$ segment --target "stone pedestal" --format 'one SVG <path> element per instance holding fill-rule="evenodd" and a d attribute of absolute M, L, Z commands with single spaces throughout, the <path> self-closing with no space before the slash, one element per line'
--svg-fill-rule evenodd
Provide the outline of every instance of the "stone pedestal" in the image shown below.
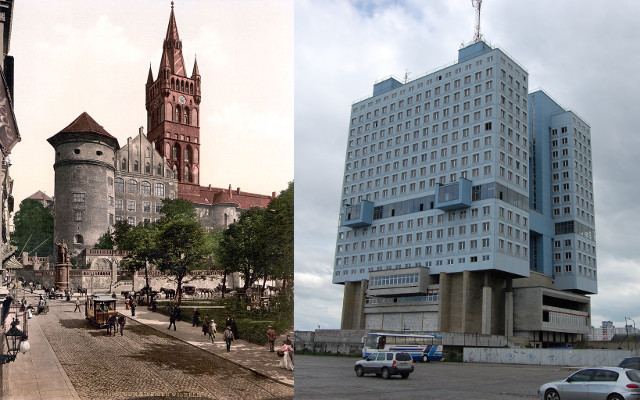
<path fill-rule="evenodd" d="M 62 263 L 60 264 L 56 264 L 56 287 L 61 290 L 69 289 L 69 271 L 72 265 L 68 263 Z"/>

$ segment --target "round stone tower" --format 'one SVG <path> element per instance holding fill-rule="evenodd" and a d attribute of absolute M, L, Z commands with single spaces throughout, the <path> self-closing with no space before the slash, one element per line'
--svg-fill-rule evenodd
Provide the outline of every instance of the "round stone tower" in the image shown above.
<path fill-rule="evenodd" d="M 114 222 L 115 209 L 114 200 L 114 168 L 115 151 L 120 148 L 117 139 L 111 135 L 85 112 L 69 125 L 47 140 L 54 148 L 56 153 L 54 167 L 55 175 L 54 220 L 54 243 L 66 242 L 70 258 L 77 256 L 79 252 L 86 248 L 92 248 L 97 241 L 109 228 Z"/>

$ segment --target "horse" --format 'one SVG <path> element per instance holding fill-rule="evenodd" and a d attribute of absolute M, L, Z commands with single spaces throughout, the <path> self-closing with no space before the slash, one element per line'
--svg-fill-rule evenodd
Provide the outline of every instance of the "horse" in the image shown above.
<path fill-rule="evenodd" d="M 117 319 L 116 315 L 112 315 L 108 318 L 107 323 L 107 334 L 111 335 L 112 330 L 113 332 L 114 337 L 117 331 Z"/>
<path fill-rule="evenodd" d="M 165 295 L 165 299 L 174 299 L 176 294 L 175 290 L 173 289 L 161 287 L 160 290 L 161 293 L 162 291 Z"/>

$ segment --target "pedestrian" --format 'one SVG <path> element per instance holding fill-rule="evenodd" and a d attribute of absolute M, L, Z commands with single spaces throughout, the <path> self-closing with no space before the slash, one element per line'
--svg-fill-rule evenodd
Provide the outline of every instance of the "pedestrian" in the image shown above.
<path fill-rule="evenodd" d="M 230 325 L 232 332 L 234 336 L 234 340 L 239 338 L 237 325 L 234 318 L 231 318 L 231 325 Z"/>
<path fill-rule="evenodd" d="M 209 331 L 208 329 L 209 334 L 209 338 L 213 344 L 215 336 L 215 335 L 217 327 L 212 317 L 209 324 Z"/>
<path fill-rule="evenodd" d="M 230 327 L 231 325 L 231 320 L 232 320 L 230 316 L 228 315 L 225 322 L 225 330 L 226 328 L 226 327 Z"/>
<path fill-rule="evenodd" d="M 293 361 L 293 348 L 289 345 L 283 342 L 279 352 L 283 353 L 283 356 L 279 364 L 279 367 L 284 369 L 293 371 L 294 370 Z"/>
<path fill-rule="evenodd" d="M 157 301 L 154 296 L 154 299 L 152 301 L 152 306 L 151 308 L 152 312 L 156 312 L 157 310 Z"/>
<path fill-rule="evenodd" d="M 269 344 L 269 350 L 270 352 L 274 352 L 274 348 L 276 337 L 276 333 L 272 326 L 269 326 L 267 331 L 266 334 Z"/>
<path fill-rule="evenodd" d="M 110 335 L 112 332 L 115 337 L 116 332 L 116 328 L 117 318 L 115 314 L 110 316 L 109 317 L 107 321 L 107 333 Z"/>
<path fill-rule="evenodd" d="M 80 303 L 79 298 L 76 298 L 75 305 L 75 307 L 74 312 L 79 311 L 77 312 L 81 312 L 80 307 Z"/>
<path fill-rule="evenodd" d="M 119 324 L 121 336 L 123 336 L 124 327 L 126 322 L 125 316 L 121 314 L 120 314 L 118 318 L 118 326 Z"/>
<path fill-rule="evenodd" d="M 132 300 L 130 304 L 131 310 L 131 315 L 134 316 L 135 316 L 135 312 L 136 304 L 134 300 Z"/>
<path fill-rule="evenodd" d="M 199 325 L 199 319 L 200 313 L 198 309 L 196 308 L 195 308 L 193 313 L 192 326 L 195 327 Z"/>
<path fill-rule="evenodd" d="M 129 296 L 127 296 L 125 300 L 126 311 L 127 310 L 131 309 L 130 308 L 130 301 L 131 301 Z"/>
<path fill-rule="evenodd" d="M 170 318 L 170 324 L 168 328 L 169 329 L 170 329 L 172 324 L 174 327 L 174 332 L 176 329 L 176 314 L 175 309 L 171 311 Z"/>
<path fill-rule="evenodd" d="M 286 335 L 286 339 L 284 340 L 284 344 L 291 346 L 293 345 L 292 341 L 290 339 L 289 335 Z"/>
<path fill-rule="evenodd" d="M 234 340 L 234 336 L 230 326 L 227 326 L 225 330 L 223 336 L 224 340 L 225 338 L 227 352 L 231 352 L 230 351 L 231 342 Z"/>
<path fill-rule="evenodd" d="M 205 315 L 202 326 L 202 330 L 204 335 L 206 336 L 209 332 L 209 323 L 210 323 L 208 315 Z"/>

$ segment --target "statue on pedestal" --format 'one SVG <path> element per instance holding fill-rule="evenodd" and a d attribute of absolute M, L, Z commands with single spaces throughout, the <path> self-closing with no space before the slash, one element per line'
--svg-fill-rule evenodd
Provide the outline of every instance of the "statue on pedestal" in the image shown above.
<path fill-rule="evenodd" d="M 64 238 L 60 243 L 56 243 L 57 247 L 57 264 L 67 264 L 69 263 L 68 254 L 68 247 L 66 243 L 64 242 Z"/>

